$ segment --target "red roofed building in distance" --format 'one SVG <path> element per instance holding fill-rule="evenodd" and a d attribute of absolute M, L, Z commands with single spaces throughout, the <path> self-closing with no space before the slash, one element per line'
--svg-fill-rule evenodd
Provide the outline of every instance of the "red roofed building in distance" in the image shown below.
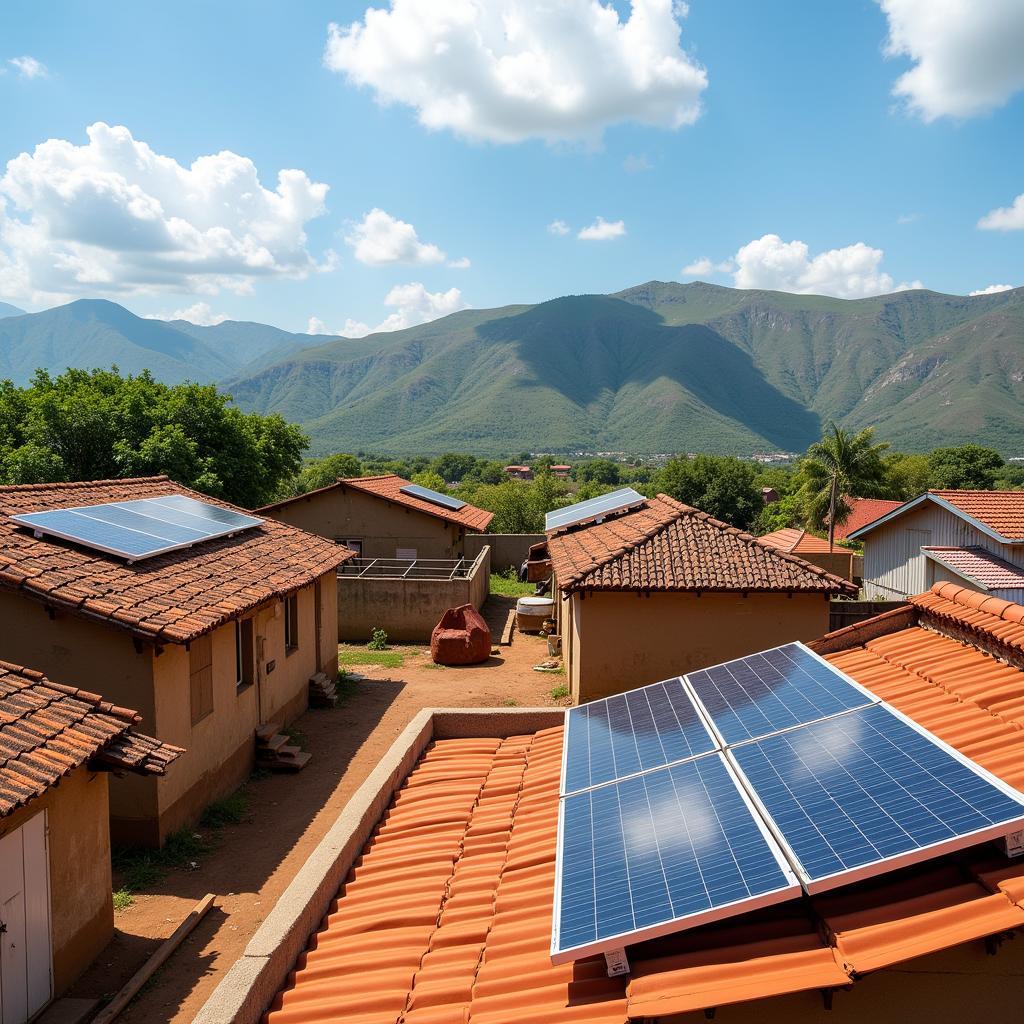
<path fill-rule="evenodd" d="M 899 505 L 848 534 L 849 539 L 861 542 L 864 548 L 863 585 L 867 596 L 898 600 L 927 589 L 934 584 L 946 581 L 1009 600 L 1024 602 L 1024 491 L 982 491 L 934 490 Z"/>
<path fill-rule="evenodd" d="M 527 465 L 509 465 L 504 468 L 507 475 L 514 479 L 533 480 L 533 471 L 531 467 Z"/>
<path fill-rule="evenodd" d="M 178 828 L 194 823 L 208 803 L 234 790 L 253 771 L 256 729 L 267 724 L 285 726 L 307 709 L 311 680 L 323 670 L 336 671 L 336 571 L 353 553 L 317 536 L 267 518 L 250 529 L 132 562 L 88 545 L 33 532 L 10 517 L 52 510 L 178 496 L 229 509 L 227 504 L 189 490 L 164 477 L 0 487 L 0 609 L 4 658 L 45 672 L 54 682 L 83 686 L 117 704 L 138 709 L 143 730 L 163 742 L 187 749 L 167 777 L 113 779 L 110 797 L 111 824 L 115 842 L 158 846 Z"/>

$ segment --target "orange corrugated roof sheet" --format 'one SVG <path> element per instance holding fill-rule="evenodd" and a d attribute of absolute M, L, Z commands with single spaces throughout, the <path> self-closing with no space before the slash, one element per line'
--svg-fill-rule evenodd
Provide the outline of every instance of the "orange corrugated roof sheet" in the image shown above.
<path fill-rule="evenodd" d="M 762 540 L 661 493 L 633 509 L 604 521 L 548 536 L 548 546 L 558 587 L 562 590 L 735 591 L 807 592 L 855 594 L 857 587 L 822 568 L 766 544 Z"/>
<path fill-rule="evenodd" d="M 601 956 L 552 967 L 549 952 L 562 729 L 503 740 L 452 740 L 435 742 L 414 769 L 267 1016 L 264 1024 L 307 1024 L 343 1020 L 352 1024 L 562 1024 L 617 1024 L 808 990 L 845 987 L 864 974 L 947 948 L 1024 927 L 1024 861 L 1009 862 L 990 846 L 632 947 L 629 981 L 607 978 Z M 962 641 L 916 624 L 826 656 L 828 660 L 977 762 L 1017 787 L 1024 787 L 1024 673 Z M 1015 625 L 1024 644 L 1024 608 L 994 601 L 988 613 L 969 606 L 982 594 L 944 592 L 917 598 L 923 617 L 932 606 L 971 614 L 973 631 Z"/>

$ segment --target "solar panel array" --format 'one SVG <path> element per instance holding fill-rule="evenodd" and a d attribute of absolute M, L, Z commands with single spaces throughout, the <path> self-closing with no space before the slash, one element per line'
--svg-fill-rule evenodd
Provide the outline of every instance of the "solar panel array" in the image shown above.
<path fill-rule="evenodd" d="M 415 484 L 401 486 L 400 492 L 448 509 L 457 511 L 464 507 L 467 503 L 461 500 L 425 487 Z"/>
<path fill-rule="evenodd" d="M 140 560 L 253 528 L 261 524 L 262 519 L 177 494 L 171 494 L 152 498 L 63 509 L 57 509 L 10 516 L 12 522 L 31 528 L 36 534 L 53 536 L 132 561 Z"/>
<path fill-rule="evenodd" d="M 726 744 L 738 743 L 876 702 L 877 698 L 853 683 L 822 659 L 796 642 L 689 674 L 685 678 Z"/>
<path fill-rule="evenodd" d="M 562 780 L 562 793 L 572 793 L 716 750 L 719 746 L 686 691 L 681 680 L 677 678 L 570 709 L 567 716 L 565 748 L 565 769 Z"/>
<path fill-rule="evenodd" d="M 550 512 L 545 515 L 545 532 L 555 532 L 590 522 L 599 521 L 608 515 L 627 510 L 643 503 L 646 499 L 634 489 L 627 487 Z"/>
<path fill-rule="evenodd" d="M 566 724 L 552 946 L 552 962 L 560 963 L 797 896 L 817 892 L 1010 833 L 1024 826 L 1024 796 L 889 707 L 801 644 L 788 645 L 569 710 Z"/>

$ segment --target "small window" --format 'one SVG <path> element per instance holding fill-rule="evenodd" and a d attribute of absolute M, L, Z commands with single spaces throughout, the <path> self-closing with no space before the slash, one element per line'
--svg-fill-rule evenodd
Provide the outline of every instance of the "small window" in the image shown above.
<path fill-rule="evenodd" d="M 236 688 L 241 690 L 254 683 L 254 642 L 253 619 L 235 620 Z"/>
<path fill-rule="evenodd" d="M 353 551 L 357 557 L 362 557 L 363 549 L 363 543 L 361 539 L 349 538 L 336 538 L 336 542 Z"/>
<path fill-rule="evenodd" d="M 413 560 L 417 559 L 417 549 L 413 548 L 404 548 L 400 547 L 396 549 L 396 559 Z"/>
<path fill-rule="evenodd" d="M 288 597 L 284 602 L 284 611 L 285 647 L 287 655 L 299 649 L 298 609 L 298 594 Z"/>
<path fill-rule="evenodd" d="M 191 724 L 194 726 L 213 711 L 212 635 L 206 634 L 191 642 L 189 649 L 190 669 L 190 694 Z"/>

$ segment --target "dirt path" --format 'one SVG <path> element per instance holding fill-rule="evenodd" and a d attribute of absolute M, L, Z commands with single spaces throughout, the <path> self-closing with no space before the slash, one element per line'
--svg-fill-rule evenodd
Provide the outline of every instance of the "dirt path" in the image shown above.
<path fill-rule="evenodd" d="M 256 777 L 248 785 L 249 807 L 245 821 L 220 830 L 218 847 L 203 857 L 194 871 L 174 871 L 135 899 L 135 904 L 115 915 L 115 938 L 69 994 L 98 996 L 113 995 L 206 892 L 218 894 L 217 906 L 119 1019 L 124 1024 L 189 1023 L 214 987 L 238 956 L 286 886 L 348 800 L 409 721 L 424 706 L 554 706 L 550 691 L 564 682 L 564 676 L 532 672 L 532 667 L 547 656 L 544 640 L 517 634 L 514 643 L 481 667 L 433 668 L 423 647 L 395 648 L 407 655 L 401 668 L 356 668 L 367 676 L 335 709 L 309 711 L 294 725 L 314 759 L 300 774 Z"/>

